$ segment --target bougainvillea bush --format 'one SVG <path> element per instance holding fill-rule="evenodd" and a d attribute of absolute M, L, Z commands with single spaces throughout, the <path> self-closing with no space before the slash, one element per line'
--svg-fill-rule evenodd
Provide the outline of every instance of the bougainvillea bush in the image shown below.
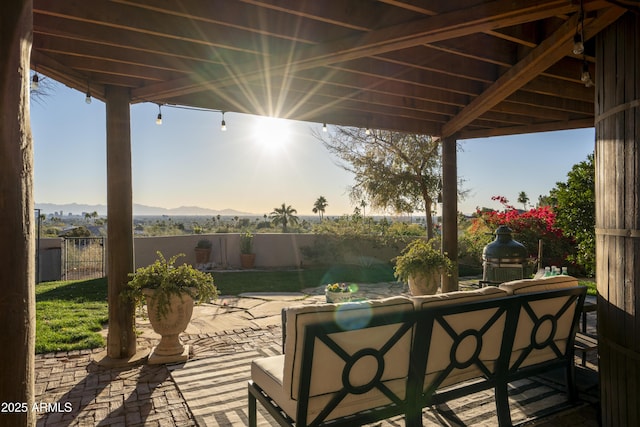
<path fill-rule="evenodd" d="M 549 206 L 543 206 L 523 211 L 516 209 L 504 196 L 493 196 L 492 200 L 500 202 L 504 207 L 503 211 L 487 210 L 477 210 L 477 215 L 472 226 L 467 232 L 472 233 L 481 233 L 486 236 L 487 231 L 493 232 L 499 225 L 507 225 L 513 232 L 513 238 L 523 244 L 527 248 L 530 258 L 538 258 L 538 243 L 541 238 L 543 245 L 543 251 L 542 262 L 543 266 L 567 266 L 575 270 L 576 266 L 567 261 L 567 257 L 572 254 L 573 246 L 572 240 L 564 235 L 562 229 L 558 228 L 555 223 L 556 216 Z"/>

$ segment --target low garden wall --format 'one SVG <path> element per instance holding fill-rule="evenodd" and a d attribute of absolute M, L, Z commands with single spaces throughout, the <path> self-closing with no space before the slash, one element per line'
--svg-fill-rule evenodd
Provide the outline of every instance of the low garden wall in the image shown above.
<path fill-rule="evenodd" d="M 337 262 L 354 264 L 387 263 L 395 256 L 399 254 L 404 243 L 384 245 L 377 244 L 368 238 L 338 239 L 331 236 L 310 234 L 280 233 L 260 233 L 253 236 L 253 251 L 256 255 L 255 268 L 298 268 L 307 266 Z M 185 253 L 185 263 L 196 264 L 194 248 L 199 240 L 206 239 L 212 243 L 212 250 L 210 259 L 212 268 L 240 268 L 240 233 L 218 233 L 183 236 L 149 237 L 141 237 L 134 239 L 135 259 L 136 268 L 152 263 L 156 257 L 156 251 L 161 251 L 166 258 L 179 253 Z"/>
<path fill-rule="evenodd" d="M 325 235 L 284 233 L 257 233 L 253 239 L 253 251 L 256 255 L 255 268 L 273 269 L 296 268 L 337 263 L 344 264 L 372 265 L 382 263 L 389 263 L 412 238 L 382 244 L 375 239 L 364 236 L 349 238 L 341 238 Z M 198 241 L 204 239 L 211 241 L 212 251 L 207 269 L 240 269 L 240 233 L 218 233 L 179 236 L 141 237 L 134 238 L 134 252 L 135 268 L 153 263 L 157 256 L 155 252 L 160 251 L 167 258 L 182 253 L 186 255 L 180 260 L 196 266 L 195 248 Z M 42 238 L 40 242 L 40 281 L 61 280 L 61 250 L 62 238 Z"/>

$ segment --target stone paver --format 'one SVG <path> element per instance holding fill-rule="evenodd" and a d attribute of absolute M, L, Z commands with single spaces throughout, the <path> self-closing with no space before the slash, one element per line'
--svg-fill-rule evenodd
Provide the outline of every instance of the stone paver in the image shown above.
<path fill-rule="evenodd" d="M 168 368 L 164 365 L 139 364 L 122 368 L 105 368 L 92 361 L 103 349 L 42 354 L 36 356 L 35 378 L 37 426 L 196 426 L 197 421 L 175 383 Z M 304 290 L 303 295 L 247 295 L 240 297 L 221 297 L 216 303 L 195 307 L 192 323 L 182 339 L 192 346 L 192 360 L 256 350 L 262 348 L 275 348 L 281 344 L 280 309 L 288 305 L 311 304 L 323 301 L 322 288 Z M 597 426 L 597 408 L 588 406 L 568 411 L 551 418 L 527 424 L 546 427 L 559 426 Z M 396 282 L 363 287 L 360 296 L 374 298 L 397 295 L 407 290 Z M 160 338 L 151 331 L 148 321 L 139 318 L 136 323 L 140 332 L 138 348 L 151 348 Z M 586 367 L 597 370 L 597 355 L 591 354 Z M 595 316 L 589 316 L 589 332 L 595 332 Z"/>

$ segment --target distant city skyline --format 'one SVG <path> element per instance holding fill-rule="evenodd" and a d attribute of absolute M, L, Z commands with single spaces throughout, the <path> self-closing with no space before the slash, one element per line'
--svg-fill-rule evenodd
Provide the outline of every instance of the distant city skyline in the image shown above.
<path fill-rule="evenodd" d="M 321 130 L 322 124 L 268 118 L 230 112 L 225 114 L 226 132 L 220 131 L 221 113 L 162 106 L 163 125 L 154 124 L 159 108 L 154 104 L 144 103 L 131 106 L 133 201 L 137 204 L 171 209 L 183 206 L 195 206 L 216 210 L 232 209 L 261 216 L 284 203 L 296 209 L 300 215 L 312 215 L 313 202 L 322 195 L 328 200 L 326 215 L 333 216 L 353 213 L 356 204 L 349 203 L 348 187 L 353 184 L 353 175 L 338 166 L 338 162 L 312 134 L 312 129 Z M 34 139 L 34 191 L 36 203 L 106 205 L 106 132 L 104 104 L 96 99 L 87 106 L 83 94 L 59 84 L 52 84 L 50 93 L 31 104 L 31 114 Z M 573 165 L 586 159 L 593 151 L 595 135 L 593 128 L 459 141 L 458 174 L 469 193 L 467 199 L 459 202 L 458 211 L 471 214 L 478 207 L 501 208 L 500 204 L 491 200 L 492 195 L 504 195 L 516 206 L 519 192 L 525 191 L 533 206 L 540 195 L 548 194 L 558 181 L 563 181 Z M 385 212 L 369 212 L 380 216 Z"/>

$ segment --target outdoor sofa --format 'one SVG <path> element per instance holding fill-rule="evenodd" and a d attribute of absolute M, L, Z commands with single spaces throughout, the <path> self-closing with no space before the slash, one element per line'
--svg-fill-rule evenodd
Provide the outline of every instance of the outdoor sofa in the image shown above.
<path fill-rule="evenodd" d="M 251 366 L 251 379 L 248 384 L 249 426 L 256 426 L 256 400 L 260 402 L 281 425 L 311 426 L 322 425 L 359 425 L 403 414 L 407 426 L 422 426 L 422 408 L 487 389 L 494 389 L 498 421 L 501 426 L 512 425 L 506 390 L 509 382 L 558 368 L 564 370 L 569 404 L 576 401 L 574 369 L 574 338 L 586 292 L 572 276 L 558 276 L 547 278 L 519 280 L 481 289 L 407 298 L 399 297 L 351 303 L 291 307 L 283 311 L 284 355 L 255 359 Z"/>

